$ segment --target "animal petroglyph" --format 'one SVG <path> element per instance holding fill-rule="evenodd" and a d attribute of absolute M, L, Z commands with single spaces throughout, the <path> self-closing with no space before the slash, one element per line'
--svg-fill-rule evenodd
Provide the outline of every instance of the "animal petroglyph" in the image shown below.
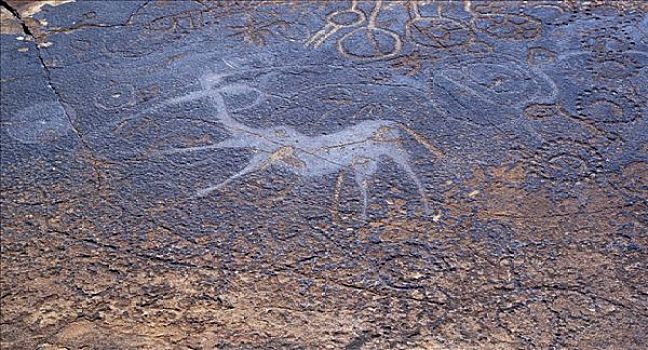
<path fill-rule="evenodd" d="M 422 202 L 425 214 L 429 212 L 429 202 L 422 183 L 410 165 L 409 154 L 402 144 L 402 132 L 408 134 L 436 157 L 442 157 L 443 153 L 424 137 L 401 123 L 387 120 L 367 120 L 334 133 L 314 136 L 305 135 L 288 126 L 277 126 L 266 129 L 254 128 L 239 122 L 231 116 L 225 98 L 226 96 L 247 94 L 255 97 L 252 106 L 260 103 L 265 96 L 263 92 L 248 85 L 235 82 L 224 83 L 225 74 L 212 74 L 202 78 L 202 90 L 171 99 L 153 108 L 157 109 L 200 99 L 208 99 L 216 110 L 216 118 L 230 134 L 230 138 L 214 144 L 166 149 L 156 152 L 161 156 L 183 153 L 229 148 L 244 148 L 253 150 L 254 154 L 249 160 L 246 166 L 222 182 L 198 190 L 194 197 L 203 197 L 219 189 L 244 176 L 273 166 L 278 166 L 301 177 L 315 177 L 347 171 L 354 174 L 355 180 L 361 192 L 363 201 L 362 216 L 365 220 L 368 203 L 368 180 L 378 169 L 381 159 L 388 159 L 397 164 L 400 168 L 416 186 Z"/>

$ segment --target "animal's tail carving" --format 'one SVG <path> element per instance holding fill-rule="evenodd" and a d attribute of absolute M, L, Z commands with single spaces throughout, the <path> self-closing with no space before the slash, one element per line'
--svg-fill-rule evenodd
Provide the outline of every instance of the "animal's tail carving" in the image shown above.
<path fill-rule="evenodd" d="M 394 122 L 398 127 L 398 128 L 405 132 L 413 138 L 420 144 L 425 147 L 428 151 L 436 157 L 440 159 L 445 158 L 445 154 L 442 150 L 437 147 L 424 136 L 410 128 L 406 125 L 401 122 Z M 391 107 L 386 107 L 390 110 L 396 114 L 401 115 L 397 110 Z"/>
<path fill-rule="evenodd" d="M 427 138 L 413 130 L 401 123 L 398 123 L 399 128 L 408 133 L 412 137 L 420 144 L 425 147 L 428 151 L 436 157 L 440 159 L 445 157 L 445 153 L 431 143 Z"/>

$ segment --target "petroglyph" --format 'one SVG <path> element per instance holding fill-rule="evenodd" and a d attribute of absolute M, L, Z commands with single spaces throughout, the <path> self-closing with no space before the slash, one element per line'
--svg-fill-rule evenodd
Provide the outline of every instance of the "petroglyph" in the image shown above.
<path fill-rule="evenodd" d="M 362 218 L 366 219 L 368 202 L 369 178 L 376 173 L 382 159 L 388 159 L 397 164 L 407 175 L 410 181 L 415 184 L 426 214 L 429 212 L 429 202 L 422 183 L 410 164 L 410 157 L 402 142 L 403 132 L 411 137 L 424 147 L 437 158 L 443 157 L 443 153 L 424 137 L 401 123 L 388 120 L 367 120 L 334 133 L 314 136 L 305 135 L 288 126 L 277 126 L 266 129 L 254 128 L 239 122 L 231 116 L 225 99 L 227 95 L 253 94 L 253 100 L 248 108 L 258 104 L 264 99 L 265 93 L 246 84 L 224 82 L 225 74 L 211 74 L 203 77 L 201 82 L 202 90 L 171 99 L 151 109 L 158 109 L 201 99 L 209 99 L 216 111 L 216 118 L 230 134 L 230 138 L 214 144 L 199 146 L 165 149 L 155 153 L 160 156 L 228 148 L 243 148 L 253 150 L 254 154 L 245 167 L 222 182 L 200 189 L 195 193 L 194 197 L 202 197 L 221 189 L 236 180 L 246 175 L 263 170 L 271 166 L 278 166 L 301 177 L 319 177 L 347 170 L 352 173 L 361 192 L 363 201 Z"/>
<path fill-rule="evenodd" d="M 3 126 L 9 136 L 25 144 L 43 144 L 51 142 L 62 136 L 66 135 L 71 128 L 63 106 L 55 101 L 49 102 L 39 103 L 24 109 L 13 115 Z"/>
<path fill-rule="evenodd" d="M 366 15 L 361 11 L 357 9 L 358 1 L 354 0 L 351 4 L 350 8 L 345 10 L 337 11 L 331 13 L 326 16 L 326 25 L 312 36 L 305 44 L 307 46 L 312 46 L 316 48 L 320 47 L 328 38 L 340 30 L 346 28 L 353 28 L 362 25 L 366 20 Z"/>
<path fill-rule="evenodd" d="M 0 223 L 1 349 L 390 349 L 642 349 L 648 341 L 645 265 L 648 179 L 648 1 L 496 1 L 489 0 L 317 1 L 77 1 L 22 16 L 33 1 L 5 0 L 0 7 L 3 31 L 7 17 L 12 35 L 3 35 L 0 53 Z M 403 45 L 393 58 L 395 40 L 388 31 L 398 34 Z M 442 161 L 431 155 L 436 145 L 447 154 Z"/>
<path fill-rule="evenodd" d="M 433 17 L 422 15 L 417 2 L 412 2 L 409 7 L 411 19 L 407 21 L 405 25 L 407 37 L 420 45 L 438 48 L 447 48 L 464 44 L 471 39 L 471 34 L 468 28 L 458 21 L 449 18 L 437 16 Z"/>
<path fill-rule="evenodd" d="M 597 123 L 606 124 L 617 124 L 632 123 L 641 119 L 641 106 L 631 98 L 617 91 L 611 90 L 602 87 L 580 93 L 577 99 L 577 118 Z"/>
<path fill-rule="evenodd" d="M 526 65 L 506 56 L 494 55 L 464 55 L 454 56 L 440 63 L 433 72 L 434 82 L 436 84 L 446 81 L 460 87 L 475 97 L 489 104 L 517 108 L 522 107 L 531 102 L 540 103 L 550 103 L 556 98 L 558 90 L 554 82 L 541 70 Z"/>
<path fill-rule="evenodd" d="M 549 64 L 555 61 L 557 57 L 556 53 L 548 49 L 541 47 L 530 47 L 527 51 L 526 63 L 531 66 L 539 66 Z"/>
<path fill-rule="evenodd" d="M 338 39 L 336 43 L 337 49 L 342 56 L 357 61 L 370 61 L 393 58 L 400 53 L 403 45 L 399 34 L 391 30 L 378 26 L 376 21 L 382 6 L 381 0 L 375 2 L 374 7 L 369 16 L 357 7 L 358 2 L 353 0 L 349 9 L 333 12 L 327 15 L 326 20 L 327 24 L 319 31 L 314 34 L 304 45 L 308 46 L 319 47 L 330 37 L 341 30 L 355 28 Z"/>
<path fill-rule="evenodd" d="M 113 85 L 102 91 L 101 94 L 95 97 L 95 105 L 100 108 L 110 110 L 134 106 L 136 102 L 135 99 L 135 90 L 132 84 L 121 83 L 123 84 L 119 84 Z"/>
<path fill-rule="evenodd" d="M 527 15 L 505 14 L 496 14 L 491 13 L 478 15 L 471 22 L 476 30 L 482 31 L 493 38 L 509 40 L 527 40 L 536 38 L 541 35 L 542 26 L 540 21 Z"/>
<path fill-rule="evenodd" d="M 389 29 L 377 26 L 376 21 L 381 9 L 382 1 L 375 1 L 374 8 L 369 17 L 366 27 L 357 28 L 340 38 L 337 43 L 337 48 L 342 56 L 358 61 L 370 61 L 393 58 L 401 52 L 402 46 L 402 41 L 399 34 Z M 362 42 L 366 41 L 368 45 L 360 44 L 352 45 L 355 40 Z M 363 48 L 362 52 L 353 52 L 359 48 Z M 375 52 L 370 52 L 372 48 Z"/>

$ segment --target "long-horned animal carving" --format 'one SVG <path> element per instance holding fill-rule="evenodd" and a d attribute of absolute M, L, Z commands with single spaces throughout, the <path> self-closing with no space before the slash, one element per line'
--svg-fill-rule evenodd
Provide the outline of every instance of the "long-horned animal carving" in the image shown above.
<path fill-rule="evenodd" d="M 323 176 L 348 170 L 352 171 L 363 198 L 362 218 L 366 220 L 368 201 L 368 180 L 377 170 L 381 158 L 388 158 L 397 164 L 409 177 L 417 187 L 426 214 L 429 213 L 429 203 L 421 182 L 411 167 L 408 154 L 401 142 L 401 131 L 404 131 L 437 157 L 443 157 L 443 153 L 422 136 L 400 123 L 387 120 L 367 120 L 334 133 L 315 136 L 305 135 L 288 126 L 278 126 L 265 129 L 254 128 L 243 124 L 232 117 L 225 100 L 226 95 L 254 94 L 254 104 L 260 103 L 264 96 L 263 92 L 248 85 L 234 82 L 225 83 L 224 75 L 215 74 L 205 76 L 202 81 L 202 90 L 171 99 L 153 108 L 157 109 L 199 99 L 209 99 L 216 110 L 216 118 L 232 137 L 218 143 L 193 147 L 164 149 L 157 154 L 164 155 L 228 148 L 245 148 L 255 151 L 245 167 L 222 182 L 198 190 L 194 197 L 202 197 L 222 188 L 240 177 L 266 168 L 273 165 L 279 166 L 301 177 Z"/>

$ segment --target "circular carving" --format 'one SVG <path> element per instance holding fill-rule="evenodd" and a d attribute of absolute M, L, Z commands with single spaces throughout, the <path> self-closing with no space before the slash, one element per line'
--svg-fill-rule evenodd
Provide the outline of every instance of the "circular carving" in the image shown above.
<path fill-rule="evenodd" d="M 575 181 L 590 177 L 600 171 L 604 163 L 604 157 L 595 147 L 583 141 L 561 138 L 547 139 L 536 149 L 530 150 L 526 150 L 524 157 L 529 174 L 534 174 L 542 178 L 550 180 Z"/>
<path fill-rule="evenodd" d="M 110 87 L 102 91 L 95 99 L 95 103 L 98 107 L 109 110 L 133 106 L 136 104 L 133 85 L 125 83 L 112 85 Z"/>
<path fill-rule="evenodd" d="M 600 88 L 592 91 L 589 90 L 580 94 L 577 100 L 577 109 L 579 118 L 599 123 L 629 123 L 641 119 L 641 106 L 622 94 L 615 91 L 604 88 Z"/>
<path fill-rule="evenodd" d="M 532 119 L 540 120 L 557 116 L 564 116 L 565 114 L 561 109 L 560 105 L 550 104 L 531 104 L 525 108 L 524 113 L 525 117 Z"/>
<path fill-rule="evenodd" d="M 36 104 L 24 109 L 13 115 L 4 128 L 9 136 L 25 144 L 44 144 L 49 143 L 62 136 L 66 135 L 70 128 L 70 125 L 63 105 L 55 101 Z"/>
<path fill-rule="evenodd" d="M 588 62 L 588 69 L 593 72 L 596 78 L 603 80 L 624 80 L 636 76 L 645 65 L 647 55 L 640 53 L 615 53 L 610 52 L 602 54 L 594 55 Z M 643 64 L 639 62 L 643 59 Z"/>
<path fill-rule="evenodd" d="M 340 26 L 344 26 L 348 27 L 361 25 L 366 19 L 365 14 L 361 11 L 354 9 L 349 9 L 347 10 L 330 13 L 326 18 L 327 23 L 333 23 Z"/>
<path fill-rule="evenodd" d="M 525 9 L 524 10 L 525 13 L 532 16 L 542 22 L 546 26 L 557 26 L 566 25 L 574 21 L 573 13 L 575 12 L 574 4 L 565 2 L 537 0 L 535 1 L 531 1 L 524 4 Z"/>
<path fill-rule="evenodd" d="M 582 47 L 586 50 L 597 52 L 621 52 L 634 49 L 635 44 L 632 39 L 632 37 L 616 29 L 607 28 L 607 27 L 605 28 L 596 28 L 585 32 L 582 37 L 581 41 Z"/>
<path fill-rule="evenodd" d="M 462 45 L 466 43 L 470 40 L 471 36 L 469 29 L 459 22 L 448 18 L 436 17 L 424 17 L 415 19 L 406 25 L 406 31 L 408 38 L 421 45 L 437 48 L 447 48 Z"/>
<path fill-rule="evenodd" d="M 556 53 L 548 49 L 541 47 L 532 47 L 527 50 L 527 56 L 526 60 L 528 65 L 535 66 L 544 65 L 549 64 L 555 61 L 557 57 Z"/>
<path fill-rule="evenodd" d="M 473 20 L 473 25 L 475 30 L 481 31 L 492 37 L 499 39 L 514 40 L 525 40 L 537 38 L 541 35 L 542 25 L 540 21 L 529 16 L 512 14 L 487 14 L 480 15 Z"/>
<path fill-rule="evenodd" d="M 387 29 L 372 27 L 363 27 L 354 30 L 341 38 L 338 42 L 338 49 L 341 54 L 346 57 L 358 61 L 370 61 L 393 58 L 400 53 L 402 46 L 402 42 L 398 34 Z"/>
<path fill-rule="evenodd" d="M 461 88 L 467 93 L 483 101 L 493 105 L 513 107 L 515 108 L 524 106 L 532 102 L 537 102 L 541 99 L 552 99 L 556 92 L 556 88 L 552 81 L 542 72 L 530 69 L 527 65 L 518 62 L 508 56 L 498 55 L 477 56 L 469 55 L 454 56 L 444 61 L 433 69 L 434 82 L 449 82 Z"/>

